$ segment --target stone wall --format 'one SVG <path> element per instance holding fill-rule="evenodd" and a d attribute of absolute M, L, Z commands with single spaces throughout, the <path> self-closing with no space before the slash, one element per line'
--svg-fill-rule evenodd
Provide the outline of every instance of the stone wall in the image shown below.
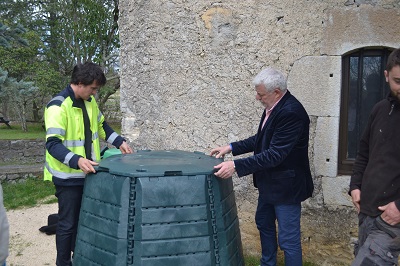
<path fill-rule="evenodd" d="M 31 177 L 39 177 L 43 175 L 43 168 L 45 160 L 45 141 L 40 139 L 35 140 L 0 140 L 0 157 L 0 182 L 9 182 L 7 181 L 16 182 Z M 101 147 L 106 147 L 112 148 L 112 145 L 108 145 L 105 141 L 100 140 Z"/>
<path fill-rule="evenodd" d="M 0 149 L 0 182 L 16 182 L 31 177 L 37 177 L 42 176 L 43 172 L 45 149 L 45 144 L 44 140 L 0 140 L 0 145 L 3 149 Z"/>
<path fill-rule="evenodd" d="M 0 150 L 0 165 L 19 165 L 17 164 L 25 165 L 41 163 L 44 163 L 45 149 L 45 141 L 39 139 L 37 140 L 0 140 L 0 147 L 2 147 Z"/>
<path fill-rule="evenodd" d="M 348 265 L 352 257 L 351 241 L 357 233 L 356 213 L 347 194 L 349 176 L 338 176 L 337 172 L 342 56 L 360 47 L 399 47 L 400 28 L 393 26 L 400 23 L 400 2 L 393 0 L 326 0 L 272 1 L 252 0 L 246 1 L 224 0 L 217 1 L 141 0 L 120 0 L 120 44 L 122 133 L 135 149 L 175 149 L 208 152 L 214 147 L 248 137 L 256 131 L 263 108 L 256 102 L 251 80 L 262 68 L 270 66 L 280 69 L 288 75 L 289 89 L 304 105 L 311 118 L 310 151 L 309 155 L 316 189 L 313 197 L 304 203 L 303 220 L 303 237 L 306 257 L 317 261 L 319 265 Z M 245 251 L 259 253 L 258 234 L 254 224 L 254 216 L 257 192 L 252 186 L 250 177 L 238 178 L 234 176 L 235 189 L 240 216 L 242 237 Z"/>

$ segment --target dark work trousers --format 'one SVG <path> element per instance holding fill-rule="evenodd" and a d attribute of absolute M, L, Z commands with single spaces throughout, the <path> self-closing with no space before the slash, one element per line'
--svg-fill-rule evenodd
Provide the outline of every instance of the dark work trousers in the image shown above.
<path fill-rule="evenodd" d="M 58 199 L 58 209 L 59 219 L 56 232 L 56 243 L 57 253 L 56 266 L 68 266 L 72 265 L 71 260 L 71 254 L 74 250 L 80 211 L 83 192 L 83 186 L 56 186 L 56 194 L 55 194 Z"/>
<path fill-rule="evenodd" d="M 359 230 L 358 245 L 355 246 L 355 259 L 352 264 L 352 266 L 391 266 L 398 265 L 398 258 L 400 251 L 399 241 L 400 235 L 400 224 L 392 226 L 383 221 L 380 216 L 376 217 L 371 217 L 361 213 L 359 215 Z"/>

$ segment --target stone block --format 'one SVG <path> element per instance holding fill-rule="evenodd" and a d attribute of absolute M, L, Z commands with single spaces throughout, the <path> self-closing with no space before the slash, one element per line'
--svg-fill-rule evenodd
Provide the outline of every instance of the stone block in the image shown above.
<path fill-rule="evenodd" d="M 314 146 L 309 148 L 314 150 L 314 155 L 312 163 L 314 165 L 315 171 L 315 176 L 328 176 L 333 177 L 337 175 L 337 160 L 338 156 L 337 152 L 338 146 L 338 117 L 318 117 L 316 124 L 315 135 L 315 139 L 313 143 Z"/>
<path fill-rule="evenodd" d="M 325 205 L 329 208 L 339 208 L 344 206 L 347 207 L 353 207 L 352 203 L 351 198 L 348 194 L 349 184 L 350 180 L 350 176 L 339 176 L 335 177 L 322 177 L 322 181 L 323 195 Z"/>

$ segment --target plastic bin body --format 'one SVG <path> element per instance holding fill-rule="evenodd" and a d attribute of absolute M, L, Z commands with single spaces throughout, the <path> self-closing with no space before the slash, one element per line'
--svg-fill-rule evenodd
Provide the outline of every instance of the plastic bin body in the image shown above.
<path fill-rule="evenodd" d="M 139 151 L 138 153 L 126 155 L 114 155 L 102 161 L 97 173 L 86 177 L 73 264 L 78 265 L 124 265 L 147 266 L 213 265 L 230 266 L 244 265 L 237 212 L 233 189 L 232 179 L 217 179 L 213 174 L 213 167 L 222 161 L 204 154 L 179 151 Z"/>

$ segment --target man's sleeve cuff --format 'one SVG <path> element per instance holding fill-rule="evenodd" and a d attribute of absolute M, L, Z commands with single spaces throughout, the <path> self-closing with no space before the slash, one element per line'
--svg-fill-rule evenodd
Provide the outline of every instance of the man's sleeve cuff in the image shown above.
<path fill-rule="evenodd" d="M 83 156 L 80 156 L 76 154 L 74 154 L 70 160 L 69 162 L 69 166 L 74 169 L 78 170 L 79 168 L 78 163 L 79 159 Z"/>

